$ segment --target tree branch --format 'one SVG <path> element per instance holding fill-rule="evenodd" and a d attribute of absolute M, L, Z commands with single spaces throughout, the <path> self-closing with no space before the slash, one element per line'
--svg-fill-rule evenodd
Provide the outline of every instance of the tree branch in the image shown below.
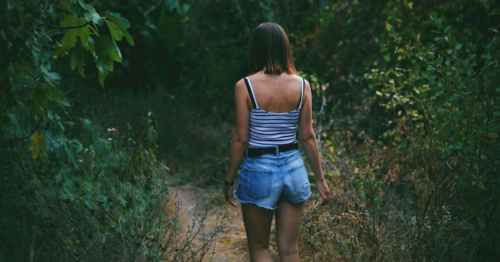
<path fill-rule="evenodd" d="M 41 123 L 42 121 L 43 123 L 44 117 L 42 116 L 36 126 L 30 133 L 30 134 L 24 137 L 16 139 L 12 139 L 3 141 L 4 142 L 14 142 L 24 140 L 32 136 L 34 132 L 38 129 Z"/>
<path fill-rule="evenodd" d="M 78 26 L 66 27 L 62 27 L 54 25 L 53 25 L 49 23 L 49 26 L 54 27 L 52 28 L 63 29 L 74 29 L 83 27 L 88 25 L 89 23 L 90 22 L 85 22 L 87 23 Z"/>

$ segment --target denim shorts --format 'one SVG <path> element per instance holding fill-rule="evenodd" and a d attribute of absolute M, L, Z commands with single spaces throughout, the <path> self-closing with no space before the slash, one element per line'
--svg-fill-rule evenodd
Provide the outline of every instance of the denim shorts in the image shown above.
<path fill-rule="evenodd" d="M 291 203 L 299 203 L 305 201 L 311 194 L 310 185 L 307 172 L 300 152 L 297 148 L 286 152 L 280 152 L 276 155 L 270 154 L 254 157 L 245 157 L 240 170 L 237 189 L 234 195 L 241 203 L 250 203 L 264 208 L 273 210 L 278 208 L 278 202 L 282 200 Z M 260 147 L 251 147 L 255 149 Z"/>

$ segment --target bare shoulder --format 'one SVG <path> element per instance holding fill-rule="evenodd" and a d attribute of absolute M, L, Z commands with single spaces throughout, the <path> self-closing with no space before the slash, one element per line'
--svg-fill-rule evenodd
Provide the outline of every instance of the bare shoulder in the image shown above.
<path fill-rule="evenodd" d="M 304 78 L 305 85 L 304 83 L 305 90 L 306 90 L 310 91 L 311 87 L 309 82 L 305 79 Z"/>
<path fill-rule="evenodd" d="M 311 87 L 309 82 L 304 78 L 304 96 L 306 97 L 310 97 L 311 95 Z"/>
<path fill-rule="evenodd" d="M 235 91 L 236 95 L 243 95 L 247 92 L 246 88 L 246 84 L 245 83 L 244 78 L 242 78 L 236 83 L 235 87 Z"/>
<path fill-rule="evenodd" d="M 302 81 L 302 77 L 300 75 L 294 74 L 289 74 L 289 77 L 292 79 L 294 79 Z"/>
<path fill-rule="evenodd" d="M 237 91 L 241 89 L 246 89 L 246 85 L 243 77 L 242 79 L 241 79 L 236 83 L 235 87 L 235 91 Z"/>

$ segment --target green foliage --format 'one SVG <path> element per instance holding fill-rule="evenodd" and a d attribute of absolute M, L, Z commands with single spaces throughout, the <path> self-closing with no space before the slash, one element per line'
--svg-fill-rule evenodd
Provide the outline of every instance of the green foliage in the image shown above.
<path fill-rule="evenodd" d="M 494 210 L 500 203 L 500 185 L 498 175 L 500 168 L 500 147 L 498 139 L 498 125 L 500 121 L 498 95 L 500 44 L 497 29 L 500 22 L 483 31 L 490 38 L 471 30 L 457 31 L 444 16 L 432 11 L 425 21 L 429 28 L 409 37 L 394 35 L 392 40 L 381 41 L 383 49 L 392 50 L 383 64 L 369 70 L 364 76 L 367 86 L 363 91 L 366 105 L 355 109 L 357 115 L 372 117 L 370 124 L 377 120 L 384 128 L 367 126 L 367 131 L 359 131 L 363 125 L 334 126 L 333 130 L 322 134 L 326 139 L 323 145 L 326 157 L 327 175 L 335 193 L 335 203 L 326 214 L 313 209 L 305 218 L 304 253 L 326 260 L 333 255 L 334 259 L 364 260 L 417 261 L 432 259 L 443 261 L 464 260 L 494 261 L 500 251 L 498 235 L 500 216 Z M 333 243 L 319 244 L 313 240 L 326 238 L 333 234 Z M 347 141 L 340 138 L 341 134 L 347 134 Z M 320 130 L 328 129 L 318 122 Z"/>
<path fill-rule="evenodd" d="M 412 161 L 407 164 L 426 181 L 426 185 L 415 185 L 425 192 L 426 197 L 433 197 L 437 203 L 441 203 L 451 216 L 451 222 L 467 223 L 471 228 L 460 228 L 466 233 L 477 238 L 477 244 L 471 253 L 490 260 L 499 248 L 497 235 L 491 233 L 498 230 L 499 213 L 494 212 L 492 208 L 500 204 L 500 181 L 497 176 L 500 169 L 500 144 L 498 140 L 498 133 L 500 129 L 500 106 L 498 102 L 498 64 L 500 60 L 500 44 L 498 32 L 492 27 L 493 36 L 478 53 L 479 44 L 474 41 L 462 42 L 463 36 L 453 34 L 451 28 L 435 13 L 431 13 L 430 21 L 436 28 L 431 32 L 436 35 L 431 43 L 403 43 L 396 41 L 398 53 L 407 61 L 405 68 L 394 68 L 387 70 L 374 70 L 365 76 L 372 80 L 370 88 L 378 93 L 380 105 L 397 115 L 395 132 L 387 131 L 385 139 L 399 141 L 398 152 L 413 155 Z M 455 239 L 438 228 L 431 227 L 432 234 L 439 235 L 444 234 L 446 241 L 455 241 L 457 246 L 463 239 L 470 245 L 471 238 Z M 425 197 L 418 201 L 425 211 L 434 207 Z M 438 250 L 446 248 L 447 244 L 438 238 L 432 246 Z M 460 259 L 449 253 L 449 259 Z M 454 192 L 450 195 L 446 194 L 451 187 Z"/>
<path fill-rule="evenodd" d="M 65 15 L 63 20 L 61 21 L 59 29 L 68 29 L 61 41 L 54 46 L 53 54 L 55 58 L 66 55 L 72 49 L 74 49 L 71 56 L 71 67 L 73 70 L 78 66 L 79 73 L 84 77 L 84 49 L 91 54 L 98 70 L 98 75 L 99 83 L 104 87 L 105 76 L 114 71 L 114 62 L 122 62 L 122 57 L 119 49 L 114 40 L 121 41 L 124 35 L 131 46 L 134 46 L 134 41 L 127 29 L 130 27 L 129 21 L 118 13 L 113 13 L 109 11 L 105 12 L 106 16 L 102 17 L 98 14 L 93 6 L 82 1 L 78 1 L 81 7 L 88 12 L 84 13 L 84 17 L 78 17 L 74 15 Z M 111 36 L 99 34 L 99 30 L 97 26 L 102 27 L 105 21 Z M 77 13 L 82 10 L 74 10 L 70 7 L 66 7 L 67 11 Z M 80 39 L 82 49 L 76 47 L 77 39 Z"/>
<path fill-rule="evenodd" d="M 106 12 L 107 17 L 101 17 L 91 5 L 81 1 L 65 1 L 33 2 L 1 1 L 2 6 L 8 13 L 0 18 L 6 26 L 1 32 L 4 41 L 1 46 L 2 66 L 7 69 L 1 75 L 0 106 L 1 148 L 0 157 L 2 180 L 0 187 L 0 259 L 10 261 L 37 260 L 46 261 L 65 260 L 105 261 L 118 260 L 156 260 L 169 249 L 163 242 L 169 229 L 176 230 L 171 224 L 161 222 L 169 218 L 165 212 L 164 206 L 168 192 L 165 176 L 167 168 L 157 160 L 156 130 L 150 113 L 145 118 L 144 131 L 137 137 L 129 127 L 125 135 L 119 134 L 115 128 L 109 128 L 107 132 L 93 125 L 90 120 L 69 115 L 66 110 L 70 107 L 69 99 L 59 89 L 62 78 L 55 70 L 57 60 L 71 52 L 71 69 L 77 69 L 83 77 L 87 51 L 93 58 L 98 70 L 100 84 L 104 85 L 104 76 L 115 69 L 113 63 L 122 61 L 121 53 L 116 44 L 124 35 L 132 45 L 134 40 L 126 30 L 131 24 L 117 13 Z M 98 26 L 103 26 L 105 20 L 108 25 L 112 36 L 98 33 Z M 53 20 L 61 20 L 60 26 L 51 25 Z M 86 11 L 83 18 L 77 15 Z M 52 44 L 53 39 L 61 40 Z"/>
<path fill-rule="evenodd" d="M 122 259 L 135 261 L 155 257 L 161 248 L 161 238 L 164 234 L 164 226 L 159 222 L 168 218 L 164 212 L 164 205 L 168 191 L 166 182 L 164 178 L 167 168 L 156 160 L 155 134 L 149 115 L 145 124 L 145 131 L 141 137 L 135 137 L 129 129 L 126 136 L 111 128 L 105 133 L 97 132 L 89 120 L 80 119 L 67 131 L 79 133 L 81 137 L 69 139 L 63 134 L 58 134 L 50 129 L 45 131 L 45 139 L 37 139 L 43 143 L 37 148 L 33 148 L 34 153 L 40 151 L 45 152 L 37 158 L 27 154 L 24 148 L 13 148 L 2 152 L 1 158 L 4 163 L 2 173 L 9 175 L 3 177 L 1 189 L 2 222 L 0 228 L 2 245 L 0 251 L 2 258 L 11 261 L 19 261 L 29 256 L 28 249 L 40 261 L 69 260 L 100 261 Z"/>

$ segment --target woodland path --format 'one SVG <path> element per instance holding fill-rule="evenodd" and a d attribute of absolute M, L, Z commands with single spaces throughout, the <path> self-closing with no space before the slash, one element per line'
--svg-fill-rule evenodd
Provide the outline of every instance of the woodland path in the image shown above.
<path fill-rule="evenodd" d="M 206 237 L 211 232 L 218 226 L 221 225 L 221 219 L 223 218 L 222 222 L 223 232 L 218 233 L 215 240 L 211 245 L 211 249 L 202 261 L 226 262 L 227 261 L 250 261 L 246 240 L 246 235 L 242 219 L 240 203 L 235 199 L 238 207 L 234 207 L 226 204 L 222 192 L 220 188 L 209 189 L 187 185 L 172 187 L 170 195 L 175 197 L 175 201 L 179 206 L 179 220 L 182 227 L 181 234 L 186 235 L 187 230 L 192 229 L 193 233 L 199 229 L 200 221 L 205 217 L 203 230 Z M 274 258 L 277 254 L 273 239 L 271 239 L 270 251 Z M 195 243 L 199 246 L 203 241 L 198 239 L 204 235 L 200 232 Z M 212 249 L 215 253 L 212 258 Z M 196 220 L 193 227 L 193 219 Z M 274 221 L 272 227 L 274 230 Z"/>

